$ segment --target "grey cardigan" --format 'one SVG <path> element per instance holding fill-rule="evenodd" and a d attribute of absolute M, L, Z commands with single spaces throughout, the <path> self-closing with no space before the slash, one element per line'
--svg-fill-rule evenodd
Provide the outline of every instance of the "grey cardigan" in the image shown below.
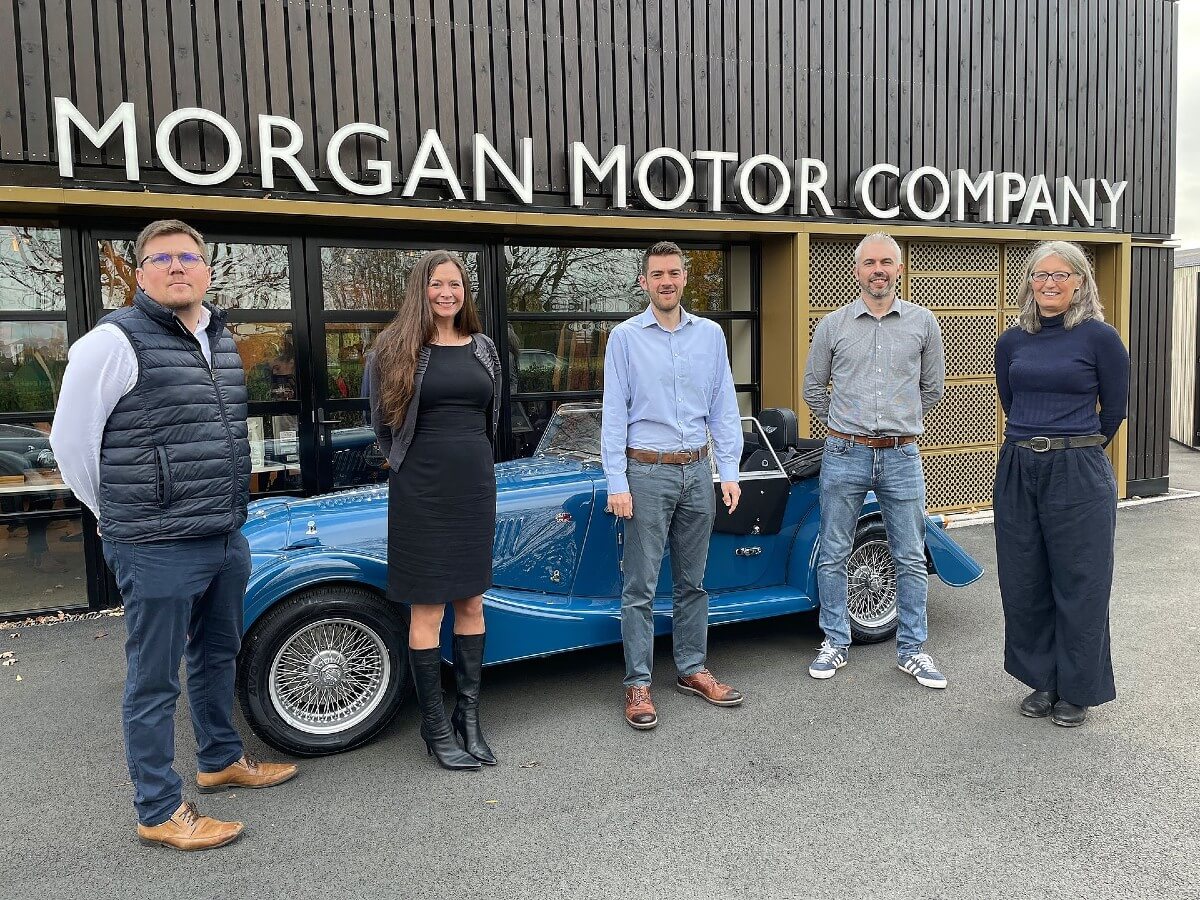
<path fill-rule="evenodd" d="M 414 376 L 413 397 L 406 412 L 402 428 L 396 431 L 385 421 L 381 411 L 380 390 L 380 376 L 373 351 L 367 354 L 365 379 L 370 407 L 371 422 L 381 450 L 387 458 L 392 472 L 399 471 L 415 431 L 422 382 L 430 357 L 430 346 L 423 346 L 420 351 Z M 490 412 L 488 436 L 494 447 L 498 428 L 500 405 L 501 366 L 498 352 L 492 340 L 485 334 L 477 333 L 472 336 L 473 354 L 491 377 L 493 385 L 493 396 Z"/>

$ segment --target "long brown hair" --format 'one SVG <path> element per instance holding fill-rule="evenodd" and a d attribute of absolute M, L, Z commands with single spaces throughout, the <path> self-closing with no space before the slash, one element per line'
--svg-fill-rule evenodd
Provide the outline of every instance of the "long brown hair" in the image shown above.
<path fill-rule="evenodd" d="M 459 269 L 464 289 L 464 304 L 453 320 L 458 334 L 472 335 L 483 331 L 474 301 L 469 275 L 461 257 L 447 250 L 434 250 L 424 254 L 413 267 L 407 279 L 404 295 L 397 313 L 375 341 L 373 351 L 379 376 L 382 414 L 392 428 L 400 430 L 413 395 L 415 374 L 421 348 L 436 337 L 436 326 L 427 295 L 427 290 L 433 271 L 443 263 L 452 263 Z"/>

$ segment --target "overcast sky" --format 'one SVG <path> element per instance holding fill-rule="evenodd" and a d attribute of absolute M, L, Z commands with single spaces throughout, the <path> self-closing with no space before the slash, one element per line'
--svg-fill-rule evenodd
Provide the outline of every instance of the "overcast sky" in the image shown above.
<path fill-rule="evenodd" d="M 1184 247 L 1200 247 L 1200 0 L 1186 0 L 1178 5 L 1178 58 L 1179 62 L 1178 97 L 1176 236 Z"/>

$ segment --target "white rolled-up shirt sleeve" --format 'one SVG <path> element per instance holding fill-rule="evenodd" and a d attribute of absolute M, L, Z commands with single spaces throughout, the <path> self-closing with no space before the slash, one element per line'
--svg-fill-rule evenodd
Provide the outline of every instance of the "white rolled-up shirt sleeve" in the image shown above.
<path fill-rule="evenodd" d="M 138 375 L 137 357 L 125 334 L 115 325 L 102 324 L 79 339 L 70 349 L 50 437 L 50 443 L 62 480 L 99 520 L 100 449 L 108 417 L 122 397 L 135 387 Z"/>

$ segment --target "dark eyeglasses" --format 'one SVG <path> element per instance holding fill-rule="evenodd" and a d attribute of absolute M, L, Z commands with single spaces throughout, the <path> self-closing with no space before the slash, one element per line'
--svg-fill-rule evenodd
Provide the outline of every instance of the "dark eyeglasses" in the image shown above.
<path fill-rule="evenodd" d="M 1049 280 L 1055 283 L 1063 283 L 1075 275 L 1077 273 L 1071 273 L 1059 271 L 1055 272 L 1036 271 L 1031 273 L 1030 278 L 1032 282 L 1044 282 Z"/>
<path fill-rule="evenodd" d="M 143 267 L 147 262 L 156 269 L 164 270 L 170 267 L 174 259 L 178 259 L 181 266 L 186 270 L 190 270 L 205 262 L 204 257 L 198 253 L 190 252 L 177 253 L 179 254 L 159 253 L 148 255 L 141 260 Z"/>

